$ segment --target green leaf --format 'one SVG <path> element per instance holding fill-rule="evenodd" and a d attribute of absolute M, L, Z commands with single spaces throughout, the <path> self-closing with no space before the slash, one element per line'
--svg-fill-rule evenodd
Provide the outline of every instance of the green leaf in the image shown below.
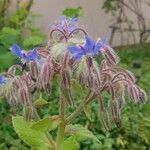
<path fill-rule="evenodd" d="M 78 142 L 79 141 L 80 142 L 85 140 L 88 139 L 92 139 L 97 142 L 100 143 L 101 143 L 95 135 L 89 130 L 81 125 L 75 124 L 77 125 L 68 125 L 66 128 L 66 132 L 65 130 L 66 134 L 70 134 L 75 136 Z"/>
<path fill-rule="evenodd" d="M 23 141 L 27 144 L 33 147 L 37 150 L 49 150 L 50 148 L 47 137 L 46 137 L 45 133 L 42 132 L 37 130 L 33 130 L 31 127 L 34 122 L 26 122 L 23 118 L 22 116 L 17 116 L 12 118 L 13 126 L 16 132 Z"/>
<path fill-rule="evenodd" d="M 43 38 L 40 36 L 32 36 L 28 38 L 23 41 L 23 46 L 26 48 L 28 48 L 41 45 L 43 42 Z"/>
<path fill-rule="evenodd" d="M 36 108 L 38 108 L 42 106 L 44 106 L 48 104 L 48 102 L 42 98 L 38 98 L 40 99 L 35 100 L 33 104 Z"/>
<path fill-rule="evenodd" d="M 71 136 L 65 140 L 63 144 L 63 150 L 79 150 L 79 144 L 74 136 Z"/>
<path fill-rule="evenodd" d="M 55 116 L 51 117 L 45 117 L 45 118 L 38 121 L 32 124 L 31 128 L 35 130 L 37 130 L 43 132 L 47 132 L 52 130 L 56 128 L 59 123 L 61 122 L 61 118 L 58 116 Z"/>

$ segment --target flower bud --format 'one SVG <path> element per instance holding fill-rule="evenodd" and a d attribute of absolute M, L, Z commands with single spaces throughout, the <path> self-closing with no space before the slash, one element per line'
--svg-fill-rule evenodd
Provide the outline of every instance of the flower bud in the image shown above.
<path fill-rule="evenodd" d="M 63 69 L 61 73 L 61 82 L 62 86 L 68 89 L 72 88 L 71 87 L 71 71 L 69 67 L 66 68 L 68 69 Z"/>
<path fill-rule="evenodd" d="M 43 64 L 40 75 L 40 79 L 41 85 L 44 90 L 46 90 L 46 92 L 50 93 L 51 89 L 51 79 L 53 75 L 53 71 L 52 60 L 50 56 L 48 56 Z"/>
<path fill-rule="evenodd" d="M 106 60 L 102 60 L 101 64 L 100 65 L 100 69 L 99 67 L 100 71 L 101 71 L 108 68 L 108 66 Z"/>
<path fill-rule="evenodd" d="M 46 58 L 47 58 L 48 54 L 49 56 L 49 51 L 45 48 L 40 47 L 42 48 L 37 48 L 37 52 L 39 56 Z"/>
<path fill-rule="evenodd" d="M 118 101 L 114 100 L 113 101 L 112 100 L 110 104 L 110 108 L 112 115 L 113 119 L 116 125 L 119 127 L 121 118 L 120 117 L 120 112 L 119 105 Z"/>
<path fill-rule="evenodd" d="M 29 64 L 29 65 L 31 76 L 33 79 L 37 79 L 38 77 L 38 68 L 36 62 L 31 61 Z"/>
<path fill-rule="evenodd" d="M 129 85 L 127 91 L 128 89 L 128 94 L 133 102 L 135 103 L 138 102 L 139 96 L 139 92 L 138 88 L 134 85 Z"/>
<path fill-rule="evenodd" d="M 139 93 L 139 97 L 138 95 L 139 102 L 145 103 L 147 99 L 147 96 L 144 90 L 139 88 L 138 87 Z"/>
<path fill-rule="evenodd" d="M 26 85 L 25 82 L 20 78 L 22 77 L 15 76 L 14 81 L 13 79 L 13 83 L 17 88 L 18 86 L 18 88 L 23 86 Z"/>
<path fill-rule="evenodd" d="M 9 94 L 9 97 L 7 96 L 9 100 L 9 103 L 13 110 L 16 110 L 19 100 L 18 99 L 17 94 L 14 90 L 13 88 L 13 92 L 12 90 Z"/>
<path fill-rule="evenodd" d="M 23 115 L 25 119 L 27 122 L 31 121 L 33 113 L 33 109 L 31 105 L 27 106 L 24 106 L 24 108 Z"/>
<path fill-rule="evenodd" d="M 105 109 L 101 110 L 100 111 L 100 120 L 102 123 L 102 124 L 107 131 L 109 131 L 111 128 L 111 119 L 110 119 L 108 111 Z"/>
<path fill-rule="evenodd" d="M 66 101 L 66 102 L 69 106 L 73 106 L 74 104 L 74 103 L 71 90 L 71 71 L 69 67 L 66 68 L 61 71 L 61 89 Z"/>
<path fill-rule="evenodd" d="M 113 49 L 108 46 L 107 46 L 103 49 L 101 50 L 103 51 L 101 51 L 104 57 L 108 62 L 109 63 L 112 65 L 116 65 L 119 61 L 120 60 L 118 56 L 114 51 Z"/>
<path fill-rule="evenodd" d="M 82 85 L 87 85 L 88 74 L 88 70 L 87 63 L 85 59 L 81 59 L 81 61 L 79 63 L 79 67 L 77 69 L 77 78 L 78 82 Z"/>
<path fill-rule="evenodd" d="M 29 92 L 27 87 L 20 87 L 18 91 L 19 91 L 20 100 L 22 101 L 23 105 L 27 106 L 30 105 L 30 99 Z"/>

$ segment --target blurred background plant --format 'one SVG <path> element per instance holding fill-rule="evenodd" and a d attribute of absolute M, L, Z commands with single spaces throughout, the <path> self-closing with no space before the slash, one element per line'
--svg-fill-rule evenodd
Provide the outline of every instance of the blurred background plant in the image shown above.
<path fill-rule="evenodd" d="M 95 134 L 100 140 L 103 143 L 100 145 L 89 140 L 85 142 L 83 142 L 80 148 L 82 150 L 127 150 L 150 150 L 150 115 L 149 117 L 150 109 L 150 103 L 149 101 L 144 105 L 134 105 L 128 102 L 126 105 L 129 105 L 123 110 L 122 117 L 122 126 L 119 128 L 114 128 L 110 132 L 106 132 L 102 127 L 98 121 L 96 109 L 97 105 L 98 104 L 94 103 L 90 106 L 91 113 L 85 115 L 90 115 L 89 120 L 87 121 L 84 114 L 80 115 L 77 122 L 86 126 L 95 133 Z M 0 15 L 1 20 L 8 20 L 6 21 L 0 21 L 0 38 L 0 69 L 5 69 L 16 60 L 13 59 L 14 57 L 9 56 L 9 51 L 8 49 L 12 43 L 16 42 L 21 44 L 25 48 L 29 48 L 35 46 L 41 45 L 43 42 L 43 36 L 39 29 L 35 28 L 32 24 L 32 19 L 38 16 L 33 14 L 32 14 L 29 8 L 28 12 L 25 8 L 24 12 L 26 10 L 28 15 L 23 14 L 26 12 L 19 13 L 17 9 L 13 16 L 19 16 L 15 17 L 4 15 Z M 138 44 L 133 46 L 129 46 L 119 47 L 115 48 L 119 54 L 121 58 L 122 66 L 133 71 L 136 75 L 138 79 L 137 82 L 146 90 L 149 100 L 150 94 L 150 87 L 149 83 L 150 79 L 150 67 L 149 69 L 150 61 L 150 54 L 149 52 L 150 46 L 149 42 L 148 44 Z M 0 150 L 27 150 L 32 149 L 20 140 L 12 128 L 11 117 L 13 112 L 5 100 L 0 102 Z M 57 101 L 58 97 L 58 93 L 56 93 L 56 83 L 54 83 L 51 97 L 45 97 L 51 107 L 44 106 L 44 109 L 41 109 L 42 114 L 48 113 L 53 115 L 58 109 Z M 68 17 L 77 17 L 82 15 L 82 6 L 77 8 L 66 8 L 62 13 Z M 110 5 L 111 0 L 108 0 L 107 7 L 113 11 L 117 9 L 112 5 Z M 12 18 L 20 18 L 25 15 L 26 16 L 23 20 L 21 19 L 17 19 L 20 21 L 17 23 L 13 23 Z M 9 6 L 10 6 L 11 0 L 7 0 L 7 9 L 5 9 L 5 14 Z M 135 62 L 140 62 L 140 67 L 135 67 Z M 27 32 L 28 30 L 28 34 L 24 35 L 24 31 Z M 100 61 L 98 57 L 96 61 Z M 27 4 L 23 6 L 26 8 Z M 77 88 L 76 90 L 81 91 Z"/>
<path fill-rule="evenodd" d="M 80 17 L 82 14 L 82 7 L 80 6 L 76 8 L 70 8 L 70 7 L 63 10 L 63 15 L 67 17 L 73 18 L 76 17 Z"/>
<path fill-rule="evenodd" d="M 134 42 L 134 44 L 138 42 L 142 43 L 147 41 L 150 36 L 150 28 L 149 24 L 150 20 L 148 20 L 145 13 L 143 13 L 143 5 L 147 5 L 147 7 L 150 7 L 149 2 L 148 0 L 147 1 L 143 0 L 105 0 L 102 8 L 104 9 L 106 13 L 111 13 L 114 19 L 113 23 L 110 26 L 111 30 L 110 43 L 112 44 L 115 35 L 118 31 L 120 34 L 121 45 L 125 41 L 124 36 L 126 33 L 128 36 L 127 40 L 128 38 L 127 44 L 130 44 L 130 40 Z M 136 20 L 131 19 L 129 14 L 134 15 L 136 18 Z M 136 38 L 135 38 L 138 34 L 139 40 L 140 41 L 136 41 Z"/>
<path fill-rule="evenodd" d="M 22 47 L 26 48 L 30 48 L 36 46 L 38 46 L 42 44 L 44 40 L 44 35 L 40 32 L 39 28 L 37 28 L 32 24 L 33 20 L 39 16 L 40 15 L 34 14 L 30 11 L 30 10 L 33 4 L 33 0 L 25 0 L 27 1 L 17 0 L 14 4 L 14 1 L 10 0 L 0 0 L 0 65 L 0 70 L 8 68 L 9 65 L 16 61 L 10 54 L 9 51 L 9 47 L 14 43 L 18 43 L 23 46 Z M 15 3 L 15 7 L 14 5 Z"/>

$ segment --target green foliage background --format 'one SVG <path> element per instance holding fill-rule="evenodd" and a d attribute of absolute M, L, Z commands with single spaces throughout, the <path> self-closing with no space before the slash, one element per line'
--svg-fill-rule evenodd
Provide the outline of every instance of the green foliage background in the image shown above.
<path fill-rule="evenodd" d="M 31 12 L 30 13 L 30 8 L 27 6 L 31 5 L 30 7 L 32 6 L 32 2 L 30 5 L 30 3 L 32 0 L 26 2 L 18 1 L 16 10 L 10 14 L 9 13 L 9 8 L 10 8 L 12 4 L 10 0 L 0 0 L 0 65 L 0 70 L 3 70 L 9 67 L 10 65 L 11 64 L 16 62 L 16 60 L 10 53 L 9 49 L 12 44 L 15 43 L 19 44 L 22 48 L 30 49 L 31 48 L 42 45 L 43 41 L 45 40 L 45 36 L 40 32 L 39 28 L 37 28 L 32 24 L 34 19 L 40 16 L 38 15 L 36 15 Z"/>

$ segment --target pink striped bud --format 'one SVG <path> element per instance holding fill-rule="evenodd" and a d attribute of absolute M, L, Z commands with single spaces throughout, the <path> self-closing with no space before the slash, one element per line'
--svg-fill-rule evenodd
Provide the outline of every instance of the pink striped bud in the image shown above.
<path fill-rule="evenodd" d="M 62 89 L 61 89 L 66 101 L 66 102 L 69 106 L 73 106 L 74 104 L 74 103 L 71 90 L 71 71 L 69 67 L 67 67 L 67 68 L 62 70 L 61 73 L 61 85 Z"/>
<path fill-rule="evenodd" d="M 30 70 L 31 76 L 33 79 L 37 79 L 38 77 L 38 73 L 39 73 L 37 65 L 35 62 L 31 61 L 29 64 L 29 68 Z"/>
<path fill-rule="evenodd" d="M 87 87 L 87 82 L 89 71 L 88 66 L 87 68 L 87 63 L 86 59 L 81 59 L 81 62 L 80 60 L 79 65 L 77 69 L 77 79 L 80 84 L 85 86 L 86 85 Z"/>
<path fill-rule="evenodd" d="M 91 60 L 93 59 L 89 57 L 86 62 L 87 62 L 88 73 L 87 76 L 88 87 L 97 91 L 100 89 L 101 85 L 101 80 L 99 70 L 97 64 L 94 60 Z"/>
<path fill-rule="evenodd" d="M 100 69 L 99 67 L 100 71 L 101 71 L 105 69 L 108 69 L 108 65 L 106 60 L 102 60 L 101 64 L 100 65 Z"/>
<path fill-rule="evenodd" d="M 33 109 L 31 105 L 29 106 L 24 106 L 24 109 L 23 114 L 24 118 L 27 122 L 31 121 L 33 113 Z"/>
<path fill-rule="evenodd" d="M 118 101 L 114 100 L 113 101 L 112 100 L 110 104 L 110 108 L 112 115 L 112 117 L 114 121 L 118 128 L 120 125 L 120 120 L 121 120 L 120 116 L 120 112 L 119 105 Z"/>
<path fill-rule="evenodd" d="M 16 76 L 15 77 L 13 81 L 13 85 L 17 87 L 18 88 L 26 85 L 25 81 L 20 78 L 22 77 Z"/>
<path fill-rule="evenodd" d="M 51 89 L 51 81 L 53 74 L 54 71 L 53 70 L 52 60 L 50 56 L 48 56 L 43 64 L 40 75 L 40 81 L 44 90 L 46 90 L 46 92 L 50 93 Z"/>
<path fill-rule="evenodd" d="M 81 72 L 82 73 L 78 74 L 78 79 L 77 77 L 78 82 L 82 85 L 84 85 L 86 81 L 85 82 L 85 77 L 83 73 Z"/>
<path fill-rule="evenodd" d="M 100 120 L 105 129 L 108 131 L 110 130 L 112 126 L 112 122 L 108 112 L 105 108 L 104 110 L 100 110 Z"/>
<path fill-rule="evenodd" d="M 138 102 L 139 96 L 139 92 L 138 88 L 134 85 L 129 85 L 127 89 L 128 94 L 133 102 L 135 103 Z"/>
<path fill-rule="evenodd" d="M 109 64 L 114 65 L 115 65 L 120 62 L 118 61 L 120 60 L 118 56 L 113 49 L 108 46 L 107 46 L 101 51 L 102 53 L 102 54 Z"/>
<path fill-rule="evenodd" d="M 98 90 L 101 88 L 101 81 L 99 73 L 95 70 L 92 71 L 94 72 L 90 72 L 88 78 L 88 87 L 97 91 Z"/>
<path fill-rule="evenodd" d="M 21 87 L 20 86 L 19 91 L 18 89 L 20 99 L 24 106 L 29 106 L 30 104 L 30 97 L 29 92 L 27 86 L 26 88 L 24 87 L 25 88 Z"/>
<path fill-rule="evenodd" d="M 144 90 L 139 88 L 138 87 L 139 93 L 139 97 L 138 95 L 139 102 L 145 103 L 147 99 L 147 96 Z"/>
<path fill-rule="evenodd" d="M 37 52 L 39 56 L 46 58 L 47 58 L 48 54 L 49 56 L 49 51 L 45 48 L 40 47 L 42 48 L 37 48 Z"/>
<path fill-rule="evenodd" d="M 68 89 L 72 88 L 71 87 L 71 71 L 69 67 L 66 68 L 68 69 L 63 69 L 61 73 L 61 82 L 62 86 Z"/>
<path fill-rule="evenodd" d="M 119 72 L 124 74 L 126 77 L 126 78 L 130 80 L 134 83 L 136 82 L 136 81 L 135 77 L 133 73 L 125 69 L 118 67 L 113 67 L 112 69 L 116 71 L 118 74 Z"/>
<path fill-rule="evenodd" d="M 13 96 L 12 95 L 9 99 L 9 103 L 13 110 L 16 110 L 18 104 L 18 100 L 17 97 Z"/>

